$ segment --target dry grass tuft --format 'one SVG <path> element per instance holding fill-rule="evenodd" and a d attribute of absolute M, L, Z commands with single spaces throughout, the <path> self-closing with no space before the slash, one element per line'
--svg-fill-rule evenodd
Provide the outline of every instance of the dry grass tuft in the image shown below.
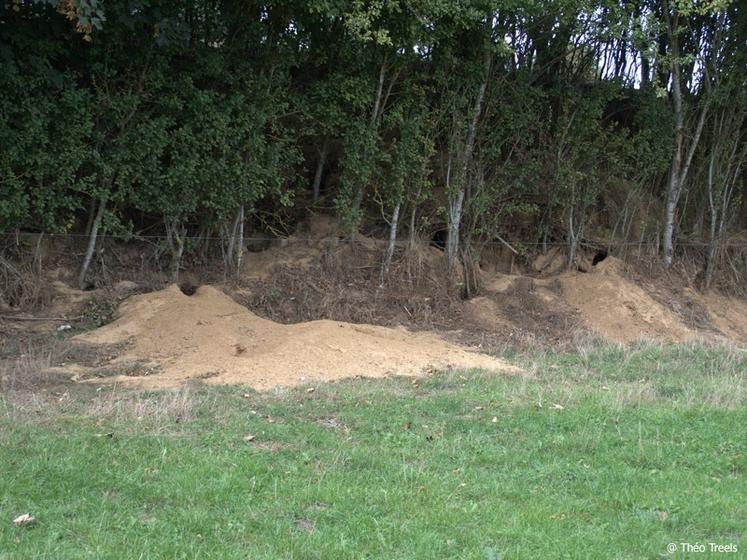
<path fill-rule="evenodd" d="M 54 292 L 47 278 L 45 278 L 40 269 L 31 262 L 25 262 L 17 263 L 0 256 L 0 306 L 5 305 L 15 309 L 27 311 L 35 311 L 48 307 L 54 297 Z"/>
<path fill-rule="evenodd" d="M 58 341 L 52 340 L 44 344 L 29 342 L 24 345 L 16 356 L 8 359 L 0 360 L 0 390 L 7 391 L 27 390 L 47 385 L 58 380 L 47 372 L 53 363 L 59 350 Z"/>
<path fill-rule="evenodd" d="M 107 394 L 99 396 L 93 399 L 86 411 L 88 415 L 117 422 L 126 422 L 136 425 L 140 423 L 149 426 L 171 423 L 185 423 L 194 419 L 197 411 L 203 400 L 190 385 L 185 385 L 179 388 L 155 392 L 134 392 L 130 390 L 124 390 L 116 387 Z"/>

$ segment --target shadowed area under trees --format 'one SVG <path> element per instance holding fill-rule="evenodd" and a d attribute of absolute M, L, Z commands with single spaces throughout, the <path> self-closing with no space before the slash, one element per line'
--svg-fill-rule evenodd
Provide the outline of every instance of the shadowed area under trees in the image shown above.
<path fill-rule="evenodd" d="M 288 233 L 310 212 L 334 213 L 349 235 L 365 230 L 388 240 L 382 255 L 381 284 L 385 283 L 398 239 L 430 240 L 436 232 L 450 270 L 460 263 L 468 296 L 474 267 L 487 243 L 503 243 L 518 255 L 530 244 L 565 246 L 569 268 L 585 240 L 594 239 L 604 252 L 615 244 L 642 243 L 658 246 L 663 264 L 669 268 L 683 246 L 701 246 L 703 286 L 708 288 L 730 248 L 737 248 L 726 266 L 747 278 L 745 188 L 747 11 L 742 3 L 723 0 L 470 1 L 457 3 L 438 0 L 288 2 L 187 1 L 11 0 L 0 6 L 0 231 L 83 235 L 88 239 L 77 282 L 83 287 L 102 235 L 162 236 L 176 278 L 185 255 L 212 247 L 229 267 L 240 267 L 248 232 Z M 609 200 L 617 200 L 617 214 L 600 218 Z"/>

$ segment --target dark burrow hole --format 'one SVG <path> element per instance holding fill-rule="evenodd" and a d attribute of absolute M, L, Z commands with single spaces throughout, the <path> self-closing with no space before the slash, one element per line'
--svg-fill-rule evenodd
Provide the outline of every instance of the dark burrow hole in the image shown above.
<path fill-rule="evenodd" d="M 608 254 L 607 250 L 600 250 L 594 256 L 592 261 L 592 265 L 595 266 L 599 263 L 603 261 L 607 258 Z"/>
<path fill-rule="evenodd" d="M 192 284 L 188 284 L 184 283 L 186 284 L 180 284 L 179 287 L 182 293 L 188 296 L 190 296 L 194 295 L 198 287 Z"/>
<path fill-rule="evenodd" d="M 448 232 L 446 229 L 440 229 L 436 230 L 432 236 L 430 245 L 444 251 L 447 242 Z"/>

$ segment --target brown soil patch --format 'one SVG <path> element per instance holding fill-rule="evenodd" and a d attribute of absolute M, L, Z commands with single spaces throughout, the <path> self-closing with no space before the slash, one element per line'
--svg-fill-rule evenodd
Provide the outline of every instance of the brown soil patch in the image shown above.
<path fill-rule="evenodd" d="M 356 241 L 332 239 L 323 240 L 316 245 L 287 247 L 276 251 L 284 256 L 279 260 L 268 259 L 262 275 L 251 273 L 253 263 L 249 259 L 242 285 L 231 289 L 232 298 L 266 319 L 285 324 L 324 319 L 354 323 L 375 324 L 385 326 L 405 326 L 413 330 L 446 330 L 460 328 L 462 301 L 450 292 L 443 273 L 443 253 L 434 248 L 422 247 L 398 253 L 384 287 L 380 287 L 380 264 L 384 246 L 369 249 L 365 237 L 357 236 Z"/>
<path fill-rule="evenodd" d="M 248 279 L 259 279 L 263 280 L 271 277 L 275 270 L 284 266 L 289 266 L 301 270 L 310 269 L 318 262 L 322 254 L 319 248 L 306 245 L 295 240 L 290 240 L 287 245 L 277 245 L 259 253 L 248 253 L 245 257 L 243 265 L 243 276 Z"/>
<path fill-rule="evenodd" d="M 692 338 L 695 334 L 670 308 L 658 302 L 642 288 L 627 279 L 624 273 L 624 263 L 613 257 L 609 257 L 585 273 L 566 274 L 560 277 L 564 299 L 570 304 L 579 310 L 584 322 L 588 327 L 608 340 L 625 343 L 629 343 L 639 339 L 652 339 L 670 341 L 682 341 Z"/>
<path fill-rule="evenodd" d="M 496 274 L 484 278 L 482 295 L 464 302 L 462 317 L 465 330 L 459 339 L 478 343 L 482 348 L 499 349 L 507 344 L 523 346 L 537 344 L 565 345 L 573 341 L 581 327 L 577 311 L 562 300 L 560 284 L 557 279 L 542 279 L 513 275 Z"/>
<path fill-rule="evenodd" d="M 579 320 L 574 309 L 570 307 L 557 295 L 556 280 L 541 280 L 528 277 L 517 277 L 512 281 L 511 286 L 499 295 L 494 297 L 502 311 L 503 315 L 515 326 L 522 338 L 533 339 L 543 343 L 561 344 L 569 342 L 573 337 L 579 326 Z"/>
<path fill-rule="evenodd" d="M 478 327 L 487 330 L 502 330 L 512 328 L 511 322 L 506 318 L 496 302 L 489 297 L 483 296 L 479 296 L 465 302 L 464 318 Z"/>
<path fill-rule="evenodd" d="M 546 253 L 538 255 L 532 262 L 532 266 L 533 270 L 545 275 L 556 274 L 567 268 L 567 260 L 564 252 L 559 247 L 553 249 Z"/>
<path fill-rule="evenodd" d="M 430 371 L 451 368 L 481 368 L 495 370 L 511 370 L 510 366 L 501 360 L 448 343 L 434 334 L 410 332 L 404 329 L 351 324 L 324 320 L 290 325 L 283 325 L 258 317 L 215 288 L 207 286 L 201 288 L 192 296 L 185 296 L 176 285 L 164 290 L 131 297 L 120 306 L 120 318 L 111 324 L 75 338 L 93 344 L 111 344 L 129 340 L 129 348 L 109 365 L 133 362 L 158 364 L 159 372 L 147 377 L 117 376 L 109 379 L 133 382 L 145 387 L 158 387 L 174 385 L 189 379 L 201 379 L 210 384 L 245 384 L 261 389 L 316 380 L 333 380 L 357 376 L 380 377 L 391 375 L 421 375 Z"/>
<path fill-rule="evenodd" d="M 704 295 L 694 294 L 708 309 L 711 321 L 716 328 L 727 337 L 731 339 L 747 343 L 747 302 L 741 299 L 719 295 L 715 293 L 709 293 Z"/>

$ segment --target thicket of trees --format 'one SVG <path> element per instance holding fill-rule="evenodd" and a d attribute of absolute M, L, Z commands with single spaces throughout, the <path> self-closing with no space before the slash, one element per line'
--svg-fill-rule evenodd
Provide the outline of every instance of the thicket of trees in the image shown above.
<path fill-rule="evenodd" d="M 323 0 L 262 2 L 231 0 L 7 0 L 0 11 L 0 231 L 84 232 L 90 239 L 80 278 L 82 282 L 101 232 L 128 235 L 163 233 L 168 241 L 175 275 L 184 252 L 195 249 L 194 237 L 221 237 L 227 261 L 240 265 L 244 229 L 285 228 L 310 211 L 331 207 L 351 234 L 365 223 L 388 227 L 390 234 L 381 274 L 386 275 L 397 237 L 414 237 L 443 226 L 448 264 L 476 259 L 482 243 L 510 237 L 567 244 L 570 264 L 602 198 L 622 193 L 624 202 L 611 234 L 625 239 L 640 199 L 660 201 L 659 220 L 648 234 L 661 241 L 663 263 L 670 266 L 680 237 L 707 243 L 706 284 L 710 283 L 726 234 L 740 224 L 747 152 L 747 5 L 723 0 Z"/>

